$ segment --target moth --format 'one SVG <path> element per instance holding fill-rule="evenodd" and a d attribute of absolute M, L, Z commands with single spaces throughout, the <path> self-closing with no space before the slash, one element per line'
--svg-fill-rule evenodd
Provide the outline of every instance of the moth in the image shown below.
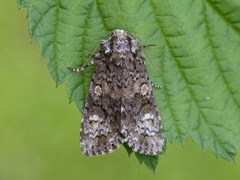
<path fill-rule="evenodd" d="M 84 71 L 89 65 L 96 64 L 92 80 L 90 84 L 89 91 L 86 101 L 80 131 L 80 144 L 83 153 L 88 156 L 99 155 L 108 153 L 119 147 L 121 143 L 126 143 L 135 152 L 147 155 L 156 155 L 162 152 L 164 144 L 164 135 L 158 110 L 152 89 L 152 84 L 146 71 L 145 60 L 143 54 L 142 47 L 136 38 L 130 35 L 124 30 L 117 29 L 112 32 L 110 36 L 101 41 L 101 49 L 95 56 L 91 62 L 80 68 L 76 68 L 68 66 L 70 70 L 78 72 Z"/>

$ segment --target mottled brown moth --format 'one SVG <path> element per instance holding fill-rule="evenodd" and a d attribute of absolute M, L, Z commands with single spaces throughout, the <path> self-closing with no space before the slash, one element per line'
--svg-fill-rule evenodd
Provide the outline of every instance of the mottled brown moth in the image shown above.
<path fill-rule="evenodd" d="M 90 156 L 108 153 L 119 147 L 121 143 L 126 143 L 135 152 L 148 155 L 156 155 L 162 152 L 164 143 L 164 139 L 161 121 L 155 99 L 152 90 L 152 84 L 146 71 L 144 58 L 141 46 L 137 39 L 128 34 L 126 31 L 117 29 L 113 31 L 109 37 L 101 41 L 101 50 L 95 56 L 91 62 L 80 68 L 67 67 L 73 71 L 80 72 L 92 64 L 96 64 L 95 70 L 93 76 L 89 89 L 89 93 L 87 97 L 82 120 L 80 132 L 80 143 L 82 151 L 85 155 Z"/>

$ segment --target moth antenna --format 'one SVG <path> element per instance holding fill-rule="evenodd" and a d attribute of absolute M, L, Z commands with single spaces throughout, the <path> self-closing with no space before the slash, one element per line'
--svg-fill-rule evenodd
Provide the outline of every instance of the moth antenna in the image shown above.
<path fill-rule="evenodd" d="M 144 53 L 149 60 L 149 61 L 155 70 L 158 74 L 160 77 L 161 75 L 152 62 L 150 58 L 145 49 L 147 47 L 157 46 L 155 44 L 143 45 L 140 44 L 140 46 L 143 50 Z M 152 84 L 154 88 L 161 88 L 161 86 L 157 85 L 156 86 L 153 82 Z"/>
<path fill-rule="evenodd" d="M 67 66 L 67 68 L 75 72 L 81 72 L 85 70 L 85 69 L 91 65 L 95 64 L 96 58 L 94 58 L 94 59 L 81 67 L 76 68 L 69 66 Z"/>
<path fill-rule="evenodd" d="M 86 62 L 83 66 L 76 68 L 69 66 L 66 67 L 71 70 L 76 72 L 80 72 L 84 71 L 87 67 L 96 63 L 97 58 L 95 57 L 96 55 L 96 53 L 99 48 L 101 44 L 101 42 L 99 42 L 97 46 L 96 46 L 92 52 L 93 53 L 90 53 L 88 58 L 87 58 Z M 89 60 L 92 59 L 91 61 Z"/>

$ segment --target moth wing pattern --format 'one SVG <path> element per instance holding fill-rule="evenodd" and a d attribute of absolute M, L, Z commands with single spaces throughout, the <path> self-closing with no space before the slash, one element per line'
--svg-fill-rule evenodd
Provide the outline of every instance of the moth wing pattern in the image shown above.
<path fill-rule="evenodd" d="M 106 62 L 104 61 L 97 60 L 97 63 L 89 89 L 88 95 L 83 114 L 80 133 L 80 143 L 82 151 L 85 155 L 90 156 L 104 154 L 111 152 L 116 148 L 120 146 L 120 139 L 119 132 L 118 128 L 115 123 L 116 122 L 113 111 L 113 107 L 119 102 L 110 97 L 112 96 L 112 91 L 109 91 L 111 84 L 108 82 L 106 74 Z M 97 55 L 96 56 L 101 55 L 101 52 Z"/>
<path fill-rule="evenodd" d="M 164 144 L 164 140 L 161 122 L 156 103 L 153 93 L 152 88 L 152 84 L 149 79 L 145 66 L 145 62 L 141 47 L 137 40 L 130 36 L 132 45 L 129 49 L 135 49 L 135 51 L 131 53 L 127 56 L 124 64 L 125 68 L 122 68 L 126 71 L 123 73 L 124 77 L 122 92 L 121 115 L 122 113 L 121 124 L 122 129 L 121 133 L 126 136 L 124 140 L 132 150 L 141 154 L 151 155 L 155 155 L 159 154 L 162 150 Z"/>

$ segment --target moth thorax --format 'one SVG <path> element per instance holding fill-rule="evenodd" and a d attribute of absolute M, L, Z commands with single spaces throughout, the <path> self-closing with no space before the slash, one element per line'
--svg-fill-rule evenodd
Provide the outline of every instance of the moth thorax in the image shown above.
<path fill-rule="evenodd" d="M 125 60 L 126 56 L 126 53 L 116 52 L 114 54 L 113 52 L 111 59 L 110 57 L 110 62 L 115 65 L 120 66 L 122 65 Z"/>
<path fill-rule="evenodd" d="M 114 47 L 116 51 L 120 52 L 124 52 L 129 49 L 129 46 L 128 41 L 124 40 L 120 41 L 114 45 L 116 46 Z"/>
<path fill-rule="evenodd" d="M 118 37 L 118 38 L 114 40 L 112 45 L 115 52 L 124 53 L 125 53 L 130 50 L 130 45 L 128 39 L 127 41 L 127 37 L 123 36 L 124 37 Z"/>

